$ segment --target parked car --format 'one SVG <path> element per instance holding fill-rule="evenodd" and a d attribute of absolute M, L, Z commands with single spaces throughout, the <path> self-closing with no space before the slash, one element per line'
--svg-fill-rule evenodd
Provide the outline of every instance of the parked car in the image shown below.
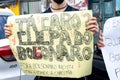
<path fill-rule="evenodd" d="M 7 21 L 8 16 L 11 16 L 15 14 L 9 9 L 0 9 L 0 80 L 34 80 L 35 76 L 30 75 L 26 75 L 21 69 L 14 56 L 12 53 L 11 48 L 10 50 L 9 42 L 7 38 L 5 38 L 4 29 L 4 25 Z"/>

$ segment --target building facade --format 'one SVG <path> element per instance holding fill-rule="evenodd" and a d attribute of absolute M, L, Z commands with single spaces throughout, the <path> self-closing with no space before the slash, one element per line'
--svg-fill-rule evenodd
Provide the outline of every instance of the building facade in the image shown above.
<path fill-rule="evenodd" d="M 102 29 L 105 21 L 109 18 L 115 16 L 119 16 L 120 14 L 120 0 L 65 0 L 69 3 L 68 4 L 74 7 L 79 9 L 80 10 L 85 10 L 89 9 L 93 10 L 93 16 L 97 17 L 98 21 L 99 24 L 101 29 Z M 50 0 L 0 0 L 0 7 L 9 7 L 15 14 L 16 15 L 29 14 L 40 13 L 44 11 L 48 8 L 50 4 Z"/>

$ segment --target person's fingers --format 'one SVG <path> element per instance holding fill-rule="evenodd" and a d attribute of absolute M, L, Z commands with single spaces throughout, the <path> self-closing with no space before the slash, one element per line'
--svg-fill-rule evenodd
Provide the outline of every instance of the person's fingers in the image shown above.
<path fill-rule="evenodd" d="M 94 24 L 94 25 L 98 25 L 96 21 L 97 20 L 89 20 L 87 24 L 88 26 Z"/>
<path fill-rule="evenodd" d="M 5 29 L 5 36 L 8 37 L 12 34 L 11 27 L 11 25 L 5 24 L 4 31 Z"/>
<path fill-rule="evenodd" d="M 97 18 L 96 17 L 92 17 L 88 20 L 97 20 Z"/>
<path fill-rule="evenodd" d="M 10 23 L 6 24 L 5 23 L 5 27 L 7 27 L 11 28 L 13 25 Z"/>
<path fill-rule="evenodd" d="M 105 46 L 103 42 L 99 41 L 97 44 L 98 48 L 103 47 Z"/>
<path fill-rule="evenodd" d="M 103 43 L 103 34 L 101 33 L 99 37 L 99 41 L 102 41 Z"/>
<path fill-rule="evenodd" d="M 5 32 L 5 36 L 8 37 L 10 36 L 12 32 L 10 32 L 12 31 L 6 28 Z"/>
<path fill-rule="evenodd" d="M 88 30 L 92 31 L 95 36 L 96 32 L 97 34 L 99 30 L 98 24 L 95 17 L 91 17 L 93 18 L 90 18 L 87 24 L 87 26 L 86 30 Z"/>
<path fill-rule="evenodd" d="M 88 22 L 87 25 L 94 24 L 98 25 L 97 24 L 97 20 L 96 17 L 91 17 Z"/>
<path fill-rule="evenodd" d="M 88 30 L 92 31 L 94 35 L 98 32 L 99 28 L 98 30 L 98 26 L 97 28 L 96 25 L 91 25 L 87 27 L 86 30 Z"/>
<path fill-rule="evenodd" d="M 100 49 L 102 49 L 100 48 L 105 46 L 104 43 L 103 38 L 103 34 L 101 33 L 99 37 L 99 41 L 97 43 L 98 48 Z"/>

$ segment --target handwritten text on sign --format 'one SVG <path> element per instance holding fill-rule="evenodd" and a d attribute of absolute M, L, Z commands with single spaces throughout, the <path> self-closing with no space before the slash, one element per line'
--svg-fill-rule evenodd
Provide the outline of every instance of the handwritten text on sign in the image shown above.
<path fill-rule="evenodd" d="M 115 18 L 111 18 L 107 20 L 104 26 L 104 33 L 103 31 L 104 35 L 104 42 L 105 46 L 102 50 L 104 59 L 106 64 L 106 66 L 110 79 L 111 80 L 120 80 L 120 17 L 113 17 Z"/>
<path fill-rule="evenodd" d="M 10 19 L 12 19 L 11 23 L 13 24 L 12 31 L 13 33 L 11 37 L 9 38 L 11 47 L 13 52 L 19 63 L 25 73 L 30 74 L 41 76 L 61 77 L 82 77 L 90 74 L 91 72 L 92 63 L 93 51 L 93 34 L 89 31 L 86 30 L 86 24 L 91 16 L 91 11 L 75 11 L 77 12 L 73 12 L 53 13 L 37 14 L 23 15 L 21 16 L 9 17 L 8 23 Z"/>

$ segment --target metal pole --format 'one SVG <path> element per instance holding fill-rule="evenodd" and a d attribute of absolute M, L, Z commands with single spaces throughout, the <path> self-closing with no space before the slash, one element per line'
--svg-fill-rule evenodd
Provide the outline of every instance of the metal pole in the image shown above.
<path fill-rule="evenodd" d="M 27 2 L 28 14 L 30 14 L 29 2 L 28 0 Z"/>

